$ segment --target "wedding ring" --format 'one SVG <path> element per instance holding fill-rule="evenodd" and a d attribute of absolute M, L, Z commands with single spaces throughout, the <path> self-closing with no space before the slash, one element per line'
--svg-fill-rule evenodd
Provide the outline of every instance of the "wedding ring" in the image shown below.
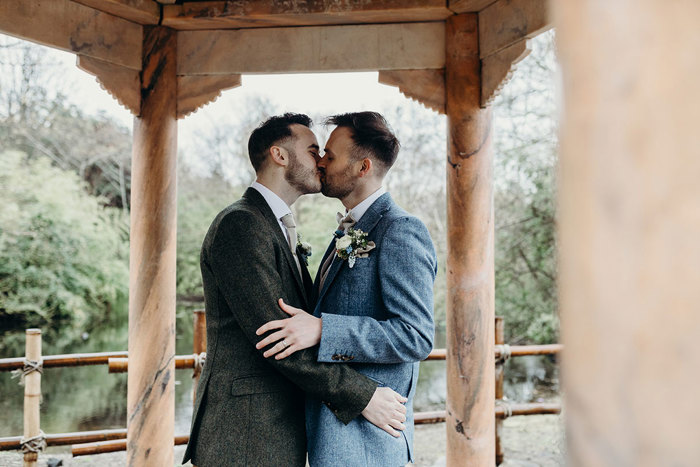
<path fill-rule="evenodd" d="M 282 343 L 284 345 L 284 349 L 288 348 L 290 346 L 283 338 Z"/>

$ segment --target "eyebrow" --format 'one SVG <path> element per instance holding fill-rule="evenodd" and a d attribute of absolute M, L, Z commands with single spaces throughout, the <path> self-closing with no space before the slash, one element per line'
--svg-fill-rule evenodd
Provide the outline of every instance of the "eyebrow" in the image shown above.
<path fill-rule="evenodd" d="M 310 149 L 314 149 L 318 151 L 321 148 L 316 144 L 312 144 L 307 147 Z"/>

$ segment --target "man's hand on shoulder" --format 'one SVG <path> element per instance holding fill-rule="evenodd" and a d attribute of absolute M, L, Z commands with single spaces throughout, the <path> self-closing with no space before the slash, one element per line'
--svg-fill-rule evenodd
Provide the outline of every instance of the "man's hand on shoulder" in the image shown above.
<path fill-rule="evenodd" d="M 274 355 L 277 360 L 285 358 L 297 351 L 314 346 L 320 342 L 322 330 L 322 320 L 298 308 L 288 305 L 280 298 L 278 303 L 281 309 L 292 317 L 287 319 L 270 321 L 257 329 L 256 334 L 259 336 L 273 330 L 277 330 L 266 337 L 256 344 L 258 351 L 276 342 L 278 343 L 264 353 L 263 357 L 268 358 Z"/>
<path fill-rule="evenodd" d="M 362 412 L 362 415 L 371 423 L 395 437 L 400 437 L 399 431 L 402 431 L 407 427 L 402 423 L 406 421 L 406 408 L 404 404 L 409 400 L 397 393 L 388 387 L 378 387 L 368 404 Z"/>

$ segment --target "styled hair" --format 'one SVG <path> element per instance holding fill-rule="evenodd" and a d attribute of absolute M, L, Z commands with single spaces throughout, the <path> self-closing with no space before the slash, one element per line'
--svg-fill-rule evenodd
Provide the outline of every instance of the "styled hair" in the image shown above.
<path fill-rule="evenodd" d="M 370 155 L 379 164 L 385 173 L 389 170 L 396 160 L 399 150 L 400 144 L 384 117 L 377 112 L 366 111 L 334 115 L 327 118 L 324 124 L 347 128 L 351 131 L 351 135 L 354 146 L 352 155 L 356 160 Z"/>
<path fill-rule="evenodd" d="M 269 149 L 276 144 L 280 144 L 291 138 L 293 134 L 290 126 L 294 124 L 299 124 L 310 128 L 312 124 L 311 118 L 304 114 L 290 113 L 286 113 L 278 116 L 272 116 L 263 122 L 251 133 L 248 143 L 248 151 L 250 160 L 256 173 L 262 168 L 267 157 Z"/>

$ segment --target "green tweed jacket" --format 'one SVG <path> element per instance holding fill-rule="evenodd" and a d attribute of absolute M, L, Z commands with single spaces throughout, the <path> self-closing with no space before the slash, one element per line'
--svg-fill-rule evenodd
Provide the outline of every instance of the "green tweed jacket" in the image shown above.
<path fill-rule="evenodd" d="M 191 460 L 198 467 L 225 466 L 304 466 L 306 449 L 304 392 L 320 399 L 345 423 L 359 415 L 373 395 L 377 383 L 342 364 L 317 362 L 318 347 L 314 347 L 297 352 L 284 360 L 265 359 L 255 346 L 261 337 L 255 335 L 256 328 L 269 321 L 288 317 L 276 304 L 280 297 L 290 304 L 307 310 L 311 281 L 304 265 L 301 278 L 284 235 L 270 208 L 260 193 L 250 187 L 240 200 L 223 210 L 212 223 L 203 243 L 200 259 L 205 299 L 207 334 L 207 359 L 198 385 L 189 441 L 183 461 Z"/>

